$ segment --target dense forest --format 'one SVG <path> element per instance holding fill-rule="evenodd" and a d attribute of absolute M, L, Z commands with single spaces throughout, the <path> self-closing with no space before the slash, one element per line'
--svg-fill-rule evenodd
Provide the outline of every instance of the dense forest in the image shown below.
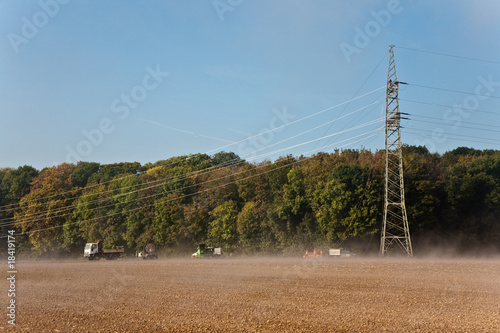
<path fill-rule="evenodd" d="M 321 153 L 308 157 L 284 156 L 273 162 L 250 163 L 240 159 L 236 154 L 223 152 L 210 156 L 203 154 L 176 157 L 148 164 L 132 163 L 103 164 L 88 162 L 62 164 L 39 171 L 30 166 L 0 169 L 0 223 L 3 244 L 8 230 L 16 229 L 17 249 L 25 255 L 40 257 L 67 253 L 82 254 L 85 242 L 102 239 L 106 247 L 124 245 L 130 254 L 138 250 L 147 242 L 154 241 L 165 255 L 186 253 L 196 248 L 196 244 L 203 243 L 220 246 L 228 253 L 297 253 L 309 248 L 326 248 L 330 246 L 349 246 L 360 253 L 374 253 L 378 250 L 384 198 L 384 151 L 344 150 L 329 154 Z M 459 148 L 441 155 L 430 153 L 425 147 L 405 146 L 403 150 L 406 202 L 415 255 L 429 248 L 442 249 L 450 246 L 461 253 L 475 251 L 491 252 L 500 250 L 500 151 Z"/>

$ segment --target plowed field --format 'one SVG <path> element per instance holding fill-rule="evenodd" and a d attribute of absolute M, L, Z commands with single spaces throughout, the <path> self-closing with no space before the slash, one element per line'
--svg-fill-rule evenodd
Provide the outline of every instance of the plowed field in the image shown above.
<path fill-rule="evenodd" d="M 44 332 L 272 332 L 500 332 L 500 261 L 458 261 L 391 260 L 265 259 L 256 259 L 168 260 L 146 261 L 138 259 L 122 259 L 115 261 L 19 261 L 16 285 L 16 331 Z M 3 330 L 11 330 L 5 315 L 0 326 Z M 7 304 L 8 285 L 4 282 L 3 305 Z"/>

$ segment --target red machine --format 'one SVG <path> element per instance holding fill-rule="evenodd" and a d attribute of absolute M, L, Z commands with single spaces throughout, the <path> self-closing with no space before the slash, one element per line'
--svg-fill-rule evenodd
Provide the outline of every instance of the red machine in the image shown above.
<path fill-rule="evenodd" d="M 319 254 L 314 248 L 314 250 L 311 254 L 307 249 L 304 255 L 303 254 L 303 258 L 315 258 L 322 257 L 322 251 L 319 251 Z"/>

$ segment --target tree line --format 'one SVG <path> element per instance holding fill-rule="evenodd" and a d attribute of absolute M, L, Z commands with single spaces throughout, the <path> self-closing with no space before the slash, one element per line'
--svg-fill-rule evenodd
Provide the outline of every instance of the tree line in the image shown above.
<path fill-rule="evenodd" d="M 130 163 L 102 164 L 91 162 L 65 163 L 39 171 L 30 166 L 0 169 L 0 235 L 7 235 L 8 230 L 16 229 L 18 250 L 30 255 L 42 257 L 56 253 L 81 253 L 85 243 L 101 239 L 106 247 L 124 245 L 129 252 L 140 250 L 144 244 L 152 241 L 166 253 L 184 253 L 203 243 L 220 246 L 226 251 L 236 253 L 291 253 L 307 249 L 349 245 L 359 251 L 376 252 L 379 243 L 384 197 L 384 151 L 354 150 L 339 150 L 332 153 L 319 153 L 310 157 L 283 156 L 275 161 L 252 163 L 242 160 L 234 153 L 221 152 L 211 156 L 204 154 L 181 156 L 142 165 L 136 162 Z M 403 146 L 403 155 L 406 204 L 415 253 L 428 246 L 452 245 L 464 253 L 472 249 L 500 250 L 500 151 L 475 149 L 462 147 L 442 154 L 431 154 L 425 147 Z"/>

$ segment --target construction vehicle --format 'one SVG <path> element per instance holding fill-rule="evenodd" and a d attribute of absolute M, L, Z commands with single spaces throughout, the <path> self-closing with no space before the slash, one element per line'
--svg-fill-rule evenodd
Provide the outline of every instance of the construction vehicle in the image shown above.
<path fill-rule="evenodd" d="M 137 256 L 137 257 L 142 258 L 145 260 L 150 259 L 157 259 L 158 257 L 156 253 L 156 248 L 154 243 L 148 243 L 143 247 L 143 251 L 138 253 Z"/>
<path fill-rule="evenodd" d="M 114 249 L 104 249 L 101 240 L 98 240 L 97 243 L 87 243 L 84 250 L 84 257 L 90 260 L 99 260 L 102 258 L 109 260 L 114 260 L 119 258 L 124 251 L 124 246 L 118 246 Z"/>
<path fill-rule="evenodd" d="M 339 248 L 330 248 L 329 251 L 329 257 L 331 258 L 350 257 L 355 256 L 355 253 L 347 249 Z"/>
<path fill-rule="evenodd" d="M 304 255 L 303 256 L 304 259 L 309 258 L 318 258 L 322 257 L 322 251 L 317 252 L 315 248 L 312 252 L 307 250 L 306 250 Z"/>
<path fill-rule="evenodd" d="M 200 244 L 197 249 L 197 252 L 196 252 L 192 254 L 192 258 L 216 258 L 221 256 L 222 252 L 220 247 L 208 247 L 204 244 Z"/>

